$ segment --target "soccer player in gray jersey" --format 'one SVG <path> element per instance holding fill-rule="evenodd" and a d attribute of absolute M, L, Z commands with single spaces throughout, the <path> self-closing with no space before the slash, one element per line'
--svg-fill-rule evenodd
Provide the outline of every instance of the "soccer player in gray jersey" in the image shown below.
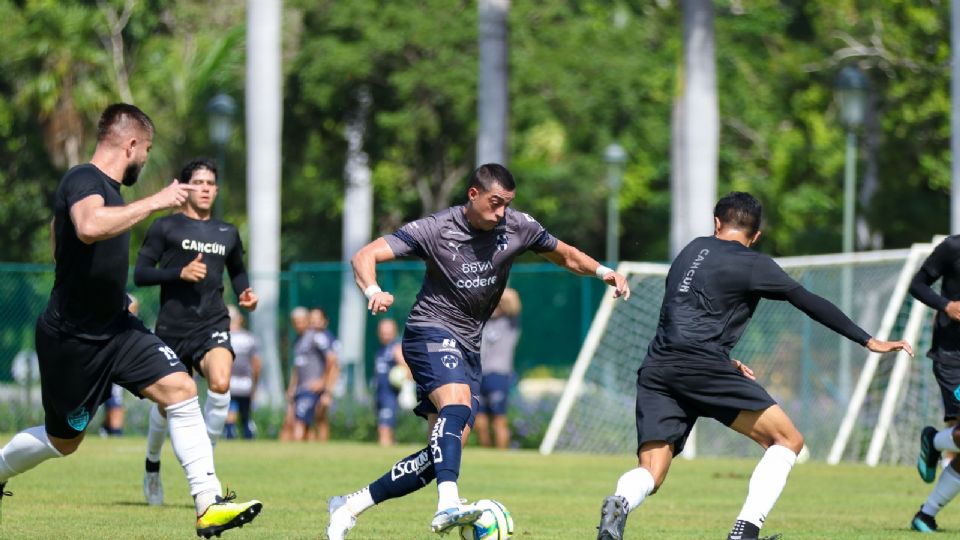
<path fill-rule="evenodd" d="M 262 363 L 255 336 L 244 327 L 244 314 L 234 305 L 228 305 L 228 310 L 230 318 L 230 339 L 235 355 L 232 372 L 230 378 L 231 402 L 223 434 L 229 439 L 235 438 L 237 422 L 239 418 L 240 432 L 243 438 L 251 439 L 255 436 L 256 428 L 251 415 L 252 405 L 260 375 Z"/>
<path fill-rule="evenodd" d="M 530 250 L 579 275 L 595 275 L 615 288 L 614 297 L 630 297 L 626 278 L 573 247 L 554 238 L 532 217 L 509 207 L 515 196 L 515 182 L 511 173 L 499 164 L 485 164 L 474 170 L 469 179 L 466 205 L 454 206 L 408 224 L 392 234 L 373 241 L 355 254 L 352 261 L 357 284 L 368 299 L 368 307 L 373 315 L 387 311 L 394 301 L 393 295 L 380 289 L 376 281 L 376 264 L 413 254 L 427 262 L 423 284 L 406 323 L 402 344 L 403 353 L 417 386 L 420 403 L 414 410 L 431 424 L 428 446 L 397 462 L 379 479 L 351 495 L 334 497 L 329 501 L 330 522 L 326 533 L 331 540 L 343 540 L 361 512 L 386 500 L 406 495 L 437 479 L 439 500 L 430 528 L 439 534 L 475 521 L 482 512 L 474 506 L 461 503 L 457 484 L 463 444 L 467 439 L 476 411 L 481 372 L 479 356 L 482 329 L 500 299 L 514 258 Z"/>
<path fill-rule="evenodd" d="M 515 351 L 520 335 L 520 320 L 521 302 L 516 289 L 506 288 L 494 313 L 483 329 L 481 355 L 483 376 L 481 381 L 480 410 L 476 420 L 475 429 L 481 446 L 490 447 L 495 442 L 497 448 L 504 449 L 508 448 L 510 443 L 510 429 L 507 417 L 508 398 L 514 374 L 514 361 Z M 492 420 L 493 441 L 490 439 L 491 421 Z"/>

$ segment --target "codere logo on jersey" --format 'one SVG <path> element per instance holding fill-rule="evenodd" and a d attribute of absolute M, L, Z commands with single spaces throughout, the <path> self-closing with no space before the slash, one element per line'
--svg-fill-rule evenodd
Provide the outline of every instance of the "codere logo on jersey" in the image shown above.
<path fill-rule="evenodd" d="M 185 239 L 182 242 L 181 246 L 183 250 L 209 254 L 224 255 L 226 254 L 226 246 L 220 243 L 214 242 L 200 242 L 195 240 Z"/>

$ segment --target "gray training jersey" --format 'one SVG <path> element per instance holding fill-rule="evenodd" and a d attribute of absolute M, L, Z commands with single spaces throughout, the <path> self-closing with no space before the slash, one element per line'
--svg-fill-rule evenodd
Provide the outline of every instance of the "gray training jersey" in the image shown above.
<path fill-rule="evenodd" d="M 325 332 L 312 329 L 307 329 L 297 340 L 294 347 L 294 368 L 297 374 L 298 390 L 305 390 L 309 382 L 325 377 L 326 365 L 326 355 L 334 345 L 330 338 Z"/>
<path fill-rule="evenodd" d="M 481 355 L 482 370 L 484 374 L 494 373 L 507 374 L 513 374 L 514 354 L 520 333 L 518 317 L 500 316 L 489 319 L 484 327 L 482 336 Z"/>
<path fill-rule="evenodd" d="M 252 363 L 252 357 L 259 354 L 253 334 L 244 329 L 230 331 L 230 342 L 235 354 L 231 375 L 231 394 L 238 397 L 249 397 L 252 393 L 253 368 Z"/>
<path fill-rule="evenodd" d="M 558 241 L 529 215 L 507 207 L 503 220 L 491 231 L 483 231 L 473 228 L 466 219 L 463 206 L 455 206 L 407 224 L 385 239 L 397 257 L 413 255 L 425 260 L 427 266 L 424 281 L 407 321 L 407 325 L 442 327 L 456 335 L 466 348 L 475 352 L 480 351 L 482 327 L 494 310 L 503 292 L 513 260 L 527 250 L 539 253 L 554 251 Z"/>

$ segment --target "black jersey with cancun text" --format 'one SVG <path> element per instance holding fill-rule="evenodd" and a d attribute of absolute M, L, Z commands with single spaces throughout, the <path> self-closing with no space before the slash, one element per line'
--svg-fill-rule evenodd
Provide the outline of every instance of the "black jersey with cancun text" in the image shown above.
<path fill-rule="evenodd" d="M 229 318 L 223 299 L 223 274 L 225 267 L 230 275 L 234 292 L 238 295 L 250 285 L 243 261 L 243 246 L 236 227 L 217 219 L 195 220 L 179 212 L 156 220 L 151 224 L 138 255 L 134 279 L 137 286 L 161 285 L 161 306 L 156 328 L 157 334 L 161 336 L 184 337 L 217 324 L 228 326 Z M 207 267 L 205 279 L 195 283 L 182 280 L 180 276 L 181 269 L 197 258 L 198 254 L 202 254 L 201 260 Z"/>
<path fill-rule="evenodd" d="M 910 293 L 916 298 L 937 311 L 933 332 L 930 354 L 939 360 L 948 360 L 952 363 L 960 363 L 960 322 L 954 321 L 946 314 L 945 309 L 949 302 L 960 300 L 960 235 L 955 235 L 947 238 L 939 244 L 924 262 L 911 283 Z M 930 286 L 938 280 L 941 280 L 941 293 L 939 294 Z"/>
<path fill-rule="evenodd" d="M 857 326 L 832 304 L 808 291 L 790 277 L 767 255 L 754 251 L 738 242 L 709 237 L 702 237 L 694 240 L 679 253 L 669 270 L 656 334 L 648 348 L 647 361 L 662 362 L 679 362 L 701 360 L 730 361 L 730 352 L 740 339 L 761 298 L 786 300 L 829 328 L 863 345 L 870 339 L 870 335 Z"/>
<path fill-rule="evenodd" d="M 89 339 L 107 339 L 120 332 L 127 318 L 126 307 L 128 302 L 126 288 L 129 263 L 130 232 L 89 244 L 80 241 L 69 210 L 76 203 L 92 195 L 102 196 L 105 206 L 124 206 L 124 201 L 120 193 L 120 184 L 91 164 L 83 164 L 72 168 L 62 178 L 54 197 L 55 281 L 46 310 L 42 316 L 50 326 L 68 334 Z"/>

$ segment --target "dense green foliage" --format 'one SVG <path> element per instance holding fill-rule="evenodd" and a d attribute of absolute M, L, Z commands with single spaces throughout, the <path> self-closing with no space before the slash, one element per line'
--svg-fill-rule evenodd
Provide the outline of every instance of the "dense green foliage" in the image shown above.
<path fill-rule="evenodd" d="M 90 437 L 71 457 L 50 461 L 11 481 L 7 487 L 15 496 L 4 499 L 0 532 L 5 540 L 33 540 L 39 538 L 104 539 L 160 539 L 193 537 L 193 508 L 183 474 L 167 444 L 164 449 L 162 473 L 167 503 L 162 507 L 146 507 L 141 492 L 144 440 L 140 438 L 104 439 Z M 327 522 L 326 500 L 329 496 L 352 492 L 387 470 L 395 460 L 423 446 L 387 448 L 349 443 L 318 444 L 223 441 L 216 448 L 218 478 L 237 492 L 241 500 L 256 498 L 264 502 L 263 514 L 252 524 L 225 534 L 224 539 L 322 539 Z M 469 499 L 494 498 L 504 503 L 516 519 L 516 539 L 561 540 L 595 538 L 601 500 L 614 489 L 618 476 L 636 464 L 630 456 L 557 455 L 545 457 L 530 451 L 498 452 L 467 448 L 460 480 L 461 494 Z M 788 540 L 866 540 L 915 538 L 907 523 L 932 487 L 922 483 L 911 467 L 807 464 L 795 466 L 782 497 L 766 522 L 763 533 L 783 532 Z M 675 462 L 662 489 L 631 516 L 626 529 L 626 539 L 655 538 L 667 540 L 723 538 L 739 511 L 755 460 L 703 460 Z M 410 496 L 384 503 L 365 513 L 350 534 L 350 539 L 436 539 L 428 527 L 436 502 L 436 490 L 432 484 Z M 960 528 L 958 514 L 947 509 L 937 517 L 948 538 Z"/>
<path fill-rule="evenodd" d="M 859 140 L 863 201 L 859 210 L 886 247 L 901 247 L 947 230 L 949 205 L 949 3 L 943 0 L 873 2 L 868 0 L 717 0 L 715 21 L 721 119 L 720 190 L 749 189 L 762 197 L 768 210 L 768 232 L 760 249 L 779 255 L 839 251 L 844 143 L 833 100 L 833 78 L 841 66 L 854 62 L 869 74 L 876 103 Z M 362 88 L 373 96 L 366 147 L 373 171 L 377 233 L 462 199 L 463 178 L 475 162 L 477 16 L 476 3 L 463 0 L 334 1 L 290 0 L 284 3 L 283 262 L 339 258 L 345 144 L 342 131 Z M 64 169 L 89 157 L 97 113 L 110 101 L 132 98 L 159 124 L 154 155 L 142 181 L 127 196 L 142 197 L 170 180 L 184 159 L 213 151 L 207 138 L 205 104 L 217 91 L 243 98 L 245 1 L 220 2 L 0 0 L 0 193 L 0 260 L 48 262 L 48 201 Z M 557 235 L 599 256 L 603 250 L 605 198 L 603 147 L 617 139 L 630 154 L 621 201 L 623 259 L 666 259 L 669 216 L 670 114 L 680 81 L 681 2 L 674 0 L 567 0 L 550 2 L 513 2 L 510 13 L 510 165 L 521 182 L 515 206 L 530 212 Z M 226 218 L 246 222 L 243 130 L 228 146 Z"/>

